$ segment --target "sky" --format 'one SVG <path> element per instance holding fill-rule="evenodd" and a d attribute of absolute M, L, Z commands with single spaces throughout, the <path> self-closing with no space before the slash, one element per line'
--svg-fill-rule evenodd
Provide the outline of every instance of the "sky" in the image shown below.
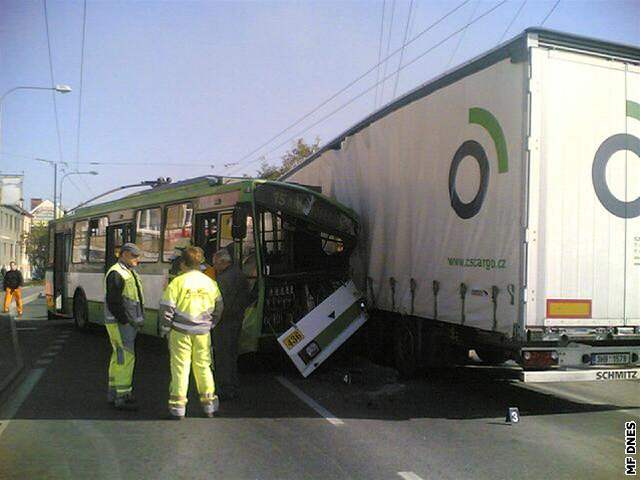
<path fill-rule="evenodd" d="M 63 173 L 97 171 L 98 175 L 75 174 L 65 178 L 62 188 L 64 206 L 70 207 L 112 188 L 164 176 L 175 180 L 208 174 L 229 175 L 254 174 L 264 159 L 275 164 L 297 137 L 327 142 L 389 101 L 531 27 L 543 24 L 547 28 L 640 46 L 640 0 L 576 1 L 558 0 L 494 0 L 277 1 L 87 1 L 83 51 L 84 1 L 47 1 L 48 43 L 44 0 L 0 0 L 0 95 L 17 86 L 46 86 L 68 84 L 73 92 L 64 94 L 40 90 L 18 90 L 7 95 L 1 104 L 0 173 L 24 173 L 24 199 L 53 197 L 53 168 L 35 158 L 67 162 Z M 402 54 L 403 66 L 432 48 L 426 55 L 394 75 L 400 64 L 400 52 L 273 141 L 273 137 L 326 101 L 384 58 L 459 5 L 457 10 L 405 48 Z M 436 48 L 436 44 L 495 7 L 492 11 Z M 377 78 L 389 77 L 385 84 L 349 102 L 375 84 Z"/>

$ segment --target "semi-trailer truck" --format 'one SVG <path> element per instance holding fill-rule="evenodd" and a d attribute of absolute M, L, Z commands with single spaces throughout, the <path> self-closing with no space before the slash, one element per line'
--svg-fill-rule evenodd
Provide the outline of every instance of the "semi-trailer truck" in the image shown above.
<path fill-rule="evenodd" d="M 597 380 L 640 379 L 640 48 L 535 28 L 420 86 L 357 123 L 283 176 L 286 181 L 322 187 L 322 192 L 355 210 L 361 220 L 360 243 L 352 262 L 354 277 L 372 312 L 368 328 L 375 351 L 387 352 L 401 371 L 409 375 L 417 366 L 464 362 L 473 348 L 484 361 L 497 364 L 511 358 L 521 366 L 523 381 Z"/>

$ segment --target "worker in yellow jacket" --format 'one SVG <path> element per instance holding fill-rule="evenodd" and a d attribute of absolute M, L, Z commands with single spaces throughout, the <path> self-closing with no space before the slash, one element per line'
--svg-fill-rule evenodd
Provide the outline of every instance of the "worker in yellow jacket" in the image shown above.
<path fill-rule="evenodd" d="M 144 323 L 144 301 L 142 284 L 138 275 L 135 270 L 142 252 L 134 243 L 126 243 L 121 248 L 118 260 L 106 273 L 104 283 L 105 294 L 104 313 L 105 324 L 112 348 L 112 352 L 109 365 L 109 381 L 108 400 L 119 410 L 138 410 L 138 405 L 132 394 L 132 386 L 135 358 L 135 340 L 137 333 L 142 327 Z"/>
<path fill-rule="evenodd" d="M 168 336 L 171 377 L 169 397 L 169 415 L 171 419 L 181 419 L 185 417 L 190 370 L 192 366 L 204 414 L 211 418 L 218 409 L 219 401 L 215 393 L 215 387 L 212 373 L 211 344 L 210 330 L 219 321 L 223 307 L 222 297 L 215 281 L 200 271 L 199 267 L 203 260 L 203 251 L 198 247 L 187 247 L 182 255 L 181 268 L 183 273 L 172 280 L 165 290 L 160 305 L 160 334 Z"/>

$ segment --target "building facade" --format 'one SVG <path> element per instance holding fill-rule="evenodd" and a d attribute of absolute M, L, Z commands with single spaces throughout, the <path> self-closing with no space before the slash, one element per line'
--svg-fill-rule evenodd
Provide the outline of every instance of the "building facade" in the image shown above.
<path fill-rule="evenodd" d="M 25 279 L 31 279 L 31 269 L 25 246 L 25 240 L 31 229 L 32 215 L 17 205 L 0 205 L 0 267 L 9 268 L 10 261 L 15 261 L 18 267 L 22 272 Z"/>
<path fill-rule="evenodd" d="M 32 220 L 33 224 L 41 225 L 44 224 L 46 225 L 50 221 L 54 219 L 54 206 L 52 201 L 48 200 L 43 200 L 39 198 L 31 198 L 31 208 L 30 212 L 33 217 Z M 63 211 L 58 207 L 58 217 L 63 216 Z"/>

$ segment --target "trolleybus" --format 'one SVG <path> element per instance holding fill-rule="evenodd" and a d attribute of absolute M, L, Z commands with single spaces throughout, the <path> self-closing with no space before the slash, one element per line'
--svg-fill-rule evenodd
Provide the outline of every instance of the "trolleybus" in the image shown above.
<path fill-rule="evenodd" d="M 142 251 L 138 269 L 143 283 L 145 302 L 145 322 L 141 332 L 151 335 L 159 334 L 157 309 L 164 288 L 169 280 L 171 264 L 185 246 L 194 245 L 202 247 L 208 264 L 217 250 L 227 248 L 247 276 L 253 292 L 253 304 L 246 310 L 240 344 L 240 352 L 256 351 L 269 343 L 268 339 L 284 335 L 280 342 L 286 352 L 304 367 L 315 359 L 329 354 L 364 322 L 359 299 L 349 279 L 349 257 L 355 249 L 358 233 L 358 219 L 352 211 L 310 188 L 295 184 L 250 179 L 224 183 L 220 177 L 205 176 L 162 185 L 115 200 L 80 208 L 49 224 L 49 263 L 46 273 L 46 293 L 49 316 L 65 316 L 73 318 L 77 327 L 84 330 L 89 324 L 103 324 L 104 273 L 117 259 L 120 247 L 127 242 L 135 242 Z M 306 332 L 296 323 L 323 303 L 334 311 L 322 315 L 330 318 L 313 319 Z M 347 285 L 351 293 L 334 305 L 329 296 Z"/>

